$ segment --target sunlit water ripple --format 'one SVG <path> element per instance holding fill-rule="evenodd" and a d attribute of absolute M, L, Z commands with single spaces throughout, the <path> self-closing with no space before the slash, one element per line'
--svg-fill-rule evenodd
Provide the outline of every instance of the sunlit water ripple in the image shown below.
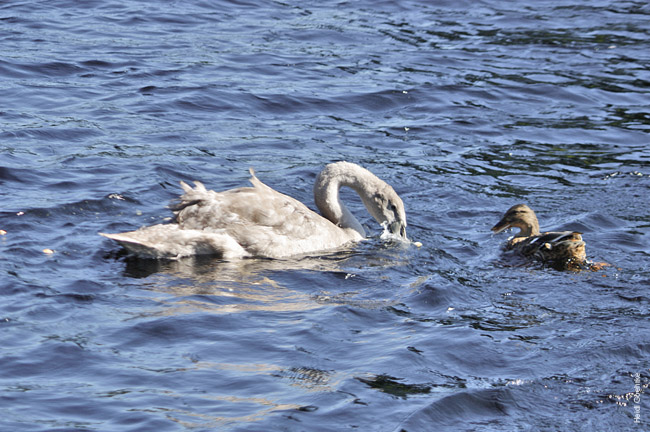
<path fill-rule="evenodd" d="M 81 2 L 4 2 L 0 7 L 0 225 L 1 429 L 16 431 L 88 430 L 377 431 L 647 430 L 650 416 L 649 236 L 650 232 L 650 7 L 643 1 L 590 0 L 573 6 L 561 1 L 321 2 L 170 2 L 115 0 Z M 394 186 L 406 204 L 410 237 L 424 244 L 421 248 L 385 243 L 376 237 L 353 248 L 318 257 L 226 263 L 206 258 L 163 263 L 124 258 L 117 246 L 97 235 L 164 221 L 170 215 L 166 205 L 180 193 L 179 180 L 200 180 L 215 191 L 246 185 L 250 165 L 264 182 L 312 206 L 312 183 L 323 164 L 340 159 L 361 164 Z M 491 235 L 489 229 L 509 206 L 524 201 L 537 211 L 543 229 L 571 229 L 583 232 L 590 259 L 613 264 L 599 272 L 560 272 L 537 265 L 513 267 L 499 255 L 506 235 Z M 347 193 L 358 215 L 362 205 Z M 365 219 L 377 236 L 381 229 Z"/>

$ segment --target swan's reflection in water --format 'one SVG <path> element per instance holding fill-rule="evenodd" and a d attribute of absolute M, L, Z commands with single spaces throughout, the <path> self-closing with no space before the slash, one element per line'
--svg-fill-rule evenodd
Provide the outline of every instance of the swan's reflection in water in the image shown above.
<path fill-rule="evenodd" d="M 348 250 L 335 252 L 325 255 L 310 257 L 311 256 L 283 259 L 269 259 L 263 258 L 241 259 L 229 261 L 220 260 L 210 256 L 197 256 L 184 258 L 177 260 L 157 260 L 130 258 L 126 260 L 125 276 L 137 278 L 147 277 L 155 273 L 175 274 L 180 277 L 187 277 L 192 278 L 198 282 L 215 281 L 226 281 L 251 282 L 260 274 L 264 272 L 298 270 L 331 271 L 338 271 L 340 267 L 339 263 L 356 253 Z"/>
<path fill-rule="evenodd" d="M 213 313 L 225 314 L 249 311 L 306 311 L 328 305 L 346 304 L 357 307 L 372 308 L 392 305 L 398 301 L 394 296 L 379 300 L 370 292 L 368 286 L 378 283 L 367 278 L 377 278 L 384 281 L 390 277 L 385 274 L 392 267 L 403 265 L 409 260 L 404 252 L 408 248 L 386 244 L 372 251 L 369 246 L 360 250 L 341 250 L 315 257 L 308 256 L 291 259 L 246 259 L 231 261 L 224 261 L 208 257 L 190 257 L 173 261 L 126 259 L 126 276 L 148 279 L 144 287 L 153 291 L 170 294 L 158 300 L 169 306 L 163 310 L 165 315 L 209 311 Z"/>
<path fill-rule="evenodd" d="M 192 351 L 183 355 L 188 359 L 176 373 L 201 376 L 231 384 L 209 393 L 177 392 L 195 407 L 215 405 L 210 414 L 190 408 L 166 411 L 166 417 L 186 427 L 221 429 L 233 424 L 264 422 L 281 412 L 314 411 L 318 403 L 339 394 L 341 388 L 354 380 L 355 370 L 347 370 L 322 354 L 322 350 L 331 353 L 341 349 L 341 343 L 356 347 L 370 342 L 349 340 L 351 334 L 357 335 L 356 320 L 381 320 L 386 314 L 359 314 L 359 309 L 378 309 L 399 303 L 406 290 L 400 290 L 398 285 L 408 285 L 396 269 L 408 263 L 409 250 L 389 243 L 371 241 L 353 250 L 343 250 L 320 256 L 289 259 L 249 259 L 227 262 L 205 257 L 196 257 L 173 261 L 126 259 L 126 275 L 137 279 L 136 287 L 146 290 L 143 297 L 154 303 L 137 311 L 134 328 L 141 333 L 141 323 L 146 323 L 146 339 L 158 327 L 166 333 L 163 346 L 169 345 L 174 359 L 185 338 L 194 338 Z M 250 396 L 252 387 L 286 389 L 266 396 Z M 157 356 L 147 356 L 142 362 L 158 364 Z M 165 355 L 167 349 L 156 346 L 156 355 Z M 178 334 L 170 345 L 169 334 Z"/>

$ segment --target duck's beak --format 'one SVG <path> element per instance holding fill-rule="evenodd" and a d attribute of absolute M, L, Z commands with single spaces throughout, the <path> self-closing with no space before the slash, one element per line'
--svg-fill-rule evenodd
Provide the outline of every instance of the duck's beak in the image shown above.
<path fill-rule="evenodd" d="M 490 229 L 496 234 L 499 233 L 511 227 L 511 223 L 504 218 L 503 218 L 494 226 Z"/>
<path fill-rule="evenodd" d="M 388 228 L 391 233 L 399 236 L 406 240 L 407 240 L 406 233 L 406 224 L 403 222 L 398 220 L 389 224 Z"/>

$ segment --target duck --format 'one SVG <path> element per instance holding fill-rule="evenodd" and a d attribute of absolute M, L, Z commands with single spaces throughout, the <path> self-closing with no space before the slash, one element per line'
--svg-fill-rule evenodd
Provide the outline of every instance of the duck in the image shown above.
<path fill-rule="evenodd" d="M 535 259 L 549 265 L 554 268 L 561 270 L 581 268 L 587 264 L 585 243 L 582 238 L 582 233 L 573 231 L 547 232 L 541 233 L 538 220 L 533 210 L 525 204 L 517 204 L 508 209 L 499 222 L 491 228 L 492 233 L 499 233 L 509 228 L 519 228 L 519 232 L 506 243 L 504 249 L 527 258 Z"/>
<path fill-rule="evenodd" d="M 242 187 L 219 192 L 208 190 L 200 181 L 194 181 L 194 188 L 181 180 L 180 185 L 184 192 L 172 207 L 174 217 L 171 222 L 143 227 L 129 232 L 99 234 L 116 242 L 133 255 L 143 258 L 172 259 L 200 255 L 212 255 L 228 260 L 253 257 L 260 258 L 281 258 L 336 249 L 366 239 L 366 233 L 361 224 L 340 199 L 339 192 L 342 187 L 349 187 L 358 194 L 370 215 L 395 239 L 407 241 L 406 231 L 407 223 L 403 201 L 391 186 L 365 168 L 353 163 L 341 161 L 326 165 L 317 176 L 313 190 L 315 204 L 321 214 L 311 210 L 303 203 L 268 186 L 258 179 L 254 170 L 250 169 L 252 187 Z"/>

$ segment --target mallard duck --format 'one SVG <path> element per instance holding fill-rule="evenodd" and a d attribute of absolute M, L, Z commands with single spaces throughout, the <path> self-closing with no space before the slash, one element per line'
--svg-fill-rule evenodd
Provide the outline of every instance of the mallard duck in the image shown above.
<path fill-rule="evenodd" d="M 525 257 L 531 257 L 548 264 L 555 268 L 562 269 L 578 268 L 586 263 L 585 243 L 582 239 L 581 233 L 572 231 L 552 232 L 540 233 L 538 220 L 533 210 L 525 204 L 519 204 L 510 208 L 501 219 L 491 230 L 495 233 L 499 233 L 509 228 L 520 228 L 519 232 L 506 243 L 505 249 L 510 250 Z"/>
<path fill-rule="evenodd" d="M 260 181 L 251 168 L 251 186 L 218 192 L 208 190 L 198 181 L 193 188 L 181 181 L 184 192 L 174 209 L 175 219 L 173 223 L 155 225 L 128 232 L 112 234 L 99 233 L 119 243 L 130 252 L 142 257 L 172 259 L 195 255 L 215 255 L 227 260 L 248 257 L 262 257 L 277 258 L 335 249 L 348 243 L 362 240 L 367 235 L 361 225 L 339 198 L 339 188 L 348 187 L 357 192 L 369 213 L 392 234 L 406 241 L 406 217 L 403 202 L 392 187 L 361 166 L 346 162 L 328 164 L 318 176 L 314 188 L 314 198 L 322 216 L 316 213 L 297 200 L 274 190 Z"/>

